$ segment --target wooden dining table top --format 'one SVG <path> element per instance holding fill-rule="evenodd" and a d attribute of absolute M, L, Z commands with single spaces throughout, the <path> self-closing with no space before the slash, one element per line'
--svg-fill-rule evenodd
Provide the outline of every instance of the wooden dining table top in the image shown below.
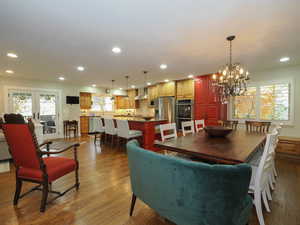
<path fill-rule="evenodd" d="M 262 144 L 264 144 L 266 138 L 266 134 L 255 132 L 250 132 L 243 130 L 236 130 L 231 133 L 226 137 L 211 137 L 206 134 L 205 131 L 201 131 L 198 133 L 193 134 L 189 134 L 177 138 L 167 140 L 163 142 L 161 141 L 155 141 L 155 147 L 166 150 L 173 151 L 184 154 L 192 156 L 199 159 L 203 159 L 212 162 L 216 163 L 233 164 L 244 163 L 248 162 L 252 158 L 254 154 Z"/>

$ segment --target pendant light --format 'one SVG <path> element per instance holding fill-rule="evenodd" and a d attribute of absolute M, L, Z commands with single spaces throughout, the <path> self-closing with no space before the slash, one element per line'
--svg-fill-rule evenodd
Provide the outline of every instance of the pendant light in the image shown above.
<path fill-rule="evenodd" d="M 113 92 L 114 84 L 115 80 L 111 80 L 112 84 L 110 93 L 111 95 L 111 100 L 115 100 L 115 98 L 113 94 Z"/>
<path fill-rule="evenodd" d="M 126 95 L 124 97 L 128 98 L 129 96 L 128 95 L 129 85 L 128 87 L 129 83 L 129 76 L 127 75 L 125 76 L 126 82 Z"/>

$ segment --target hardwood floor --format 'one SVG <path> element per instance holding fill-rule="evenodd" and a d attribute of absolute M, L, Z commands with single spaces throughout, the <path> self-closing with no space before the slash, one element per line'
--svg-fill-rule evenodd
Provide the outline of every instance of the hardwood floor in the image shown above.
<path fill-rule="evenodd" d="M 28 224 L 33 225 L 41 224 L 50 225 L 66 225 L 70 224 L 85 225 L 169 225 L 173 224 L 166 221 L 145 204 L 138 200 L 132 218 L 128 217 L 131 197 L 131 192 L 126 154 L 124 150 L 111 148 L 108 146 L 103 146 L 100 152 L 99 145 L 95 147 L 92 139 L 82 137 L 79 141 L 83 142 L 78 152 L 80 165 L 80 181 L 81 185 L 79 191 L 71 191 L 61 198 L 48 205 L 45 213 L 40 213 L 39 209 L 41 197 L 41 193 L 36 191 L 26 196 L 20 200 L 18 206 L 14 207 L 12 202 L 15 186 L 14 170 L 4 173 L 0 173 L 0 225 Z M 264 213 L 266 225 L 300 225 L 300 163 L 283 159 L 277 159 L 277 165 L 279 176 L 271 205 L 272 213 Z M 53 189 L 61 191 L 72 185 L 74 181 L 74 175 L 70 174 L 62 178 L 53 184 Z M 250 223 L 250 225 L 259 225 L 254 210 Z M 23 191 L 30 190 L 31 184 L 25 183 L 23 187 Z M 71 151 L 64 155 L 72 157 Z"/>

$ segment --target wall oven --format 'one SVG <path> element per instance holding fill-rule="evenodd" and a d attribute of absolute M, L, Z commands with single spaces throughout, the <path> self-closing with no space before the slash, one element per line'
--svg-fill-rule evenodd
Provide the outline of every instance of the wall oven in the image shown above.
<path fill-rule="evenodd" d="M 189 121 L 193 120 L 193 104 L 194 106 L 193 100 L 189 99 L 184 99 L 186 100 L 177 100 L 176 103 L 176 121 L 177 129 L 181 130 L 181 123 L 185 121 Z"/>

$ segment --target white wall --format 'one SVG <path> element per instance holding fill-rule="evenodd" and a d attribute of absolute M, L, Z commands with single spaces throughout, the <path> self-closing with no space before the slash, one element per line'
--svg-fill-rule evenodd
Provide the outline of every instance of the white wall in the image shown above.
<path fill-rule="evenodd" d="M 29 80 L 17 79 L 13 77 L 0 77 L 0 115 L 5 114 L 4 100 L 5 102 L 4 92 L 5 86 L 18 87 L 32 88 L 49 89 L 53 89 L 61 91 L 62 95 L 61 103 L 61 110 L 62 114 L 59 121 L 68 120 L 75 120 L 79 121 L 80 117 L 80 105 L 72 105 L 66 104 L 66 96 L 79 96 L 80 92 L 85 92 L 83 91 L 90 92 L 100 94 L 105 94 L 105 88 L 96 88 L 74 85 L 68 84 L 64 81 L 65 82 L 52 82 L 54 83 L 49 82 L 37 81 Z M 60 129 L 60 134 L 62 134 L 62 129 Z M 121 94 L 123 93 L 118 93 Z"/>
<path fill-rule="evenodd" d="M 300 66 L 295 66 L 293 67 L 284 67 L 280 69 L 263 71 L 259 72 L 255 72 L 251 74 L 251 82 L 263 82 L 287 80 L 293 80 L 294 84 L 294 120 L 293 125 L 289 126 L 285 126 L 282 133 L 282 136 L 287 136 L 300 137 Z"/>

